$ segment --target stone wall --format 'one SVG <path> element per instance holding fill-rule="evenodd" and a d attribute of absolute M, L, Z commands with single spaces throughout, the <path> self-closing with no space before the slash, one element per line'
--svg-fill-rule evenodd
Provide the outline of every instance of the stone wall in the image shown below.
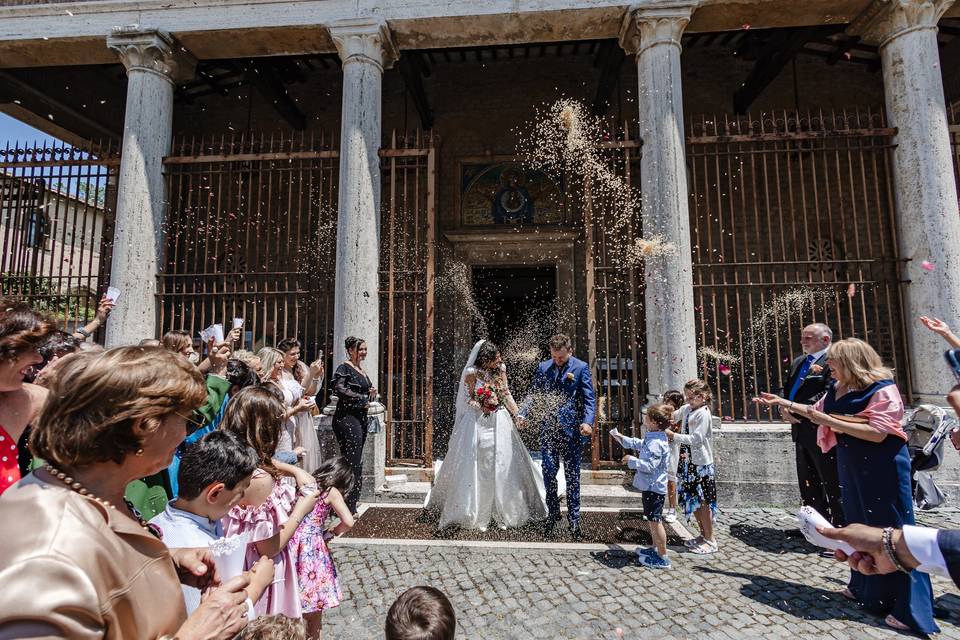
<path fill-rule="evenodd" d="M 789 425 L 725 425 L 715 435 L 714 444 L 718 485 L 718 503 L 720 507 L 768 506 L 791 507 L 799 504 L 795 458 L 795 446 L 791 440 Z M 955 506 L 960 498 L 960 454 L 947 442 L 944 452 L 944 463 L 934 474 L 936 483 L 948 496 L 950 504 Z"/>

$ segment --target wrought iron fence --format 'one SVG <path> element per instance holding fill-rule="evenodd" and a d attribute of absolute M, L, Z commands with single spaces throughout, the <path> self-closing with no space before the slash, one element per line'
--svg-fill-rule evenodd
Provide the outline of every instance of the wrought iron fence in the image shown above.
<path fill-rule="evenodd" d="M 389 146 L 381 150 L 383 185 L 381 215 L 381 386 L 390 418 L 387 431 L 387 458 L 389 464 L 421 464 L 429 467 L 432 462 L 433 408 L 434 294 L 436 258 L 436 140 L 418 132 L 407 136 L 392 135 Z"/>
<path fill-rule="evenodd" d="M 26 300 L 35 308 L 55 316 L 65 327 L 72 328 L 91 319 L 108 281 L 116 194 L 115 180 L 119 165 L 119 150 L 110 142 L 81 147 L 60 142 L 38 146 L 7 145 L 0 153 L 0 294 L 17 296 Z"/>
<path fill-rule="evenodd" d="M 169 199 L 165 269 L 159 276 L 159 333 L 173 329 L 187 330 L 193 335 L 212 323 L 221 322 L 228 328 L 234 317 L 244 319 L 244 348 L 253 350 L 274 345 L 286 336 L 299 338 L 306 362 L 325 352 L 329 371 L 332 344 L 338 157 L 334 141 L 323 135 L 278 135 L 236 135 L 213 138 L 182 138 L 174 141 L 172 154 L 164 160 Z"/>
<path fill-rule="evenodd" d="M 583 225 L 585 241 L 586 312 L 589 359 L 597 393 L 598 417 L 591 445 L 591 460 L 594 468 L 609 465 L 623 456 L 622 449 L 610 435 L 612 428 L 631 436 L 640 436 L 639 416 L 647 394 L 647 378 L 643 292 L 643 265 L 628 254 L 642 231 L 639 207 L 621 201 L 611 202 L 612 192 L 595 190 L 589 182 L 583 185 Z M 631 137 L 630 127 L 626 123 L 617 139 L 603 146 L 602 152 L 609 167 L 639 196 L 640 162 L 642 143 L 635 134 Z"/>
<path fill-rule="evenodd" d="M 790 358 L 799 353 L 799 332 L 805 324 L 816 321 L 831 325 L 836 337 L 857 336 L 871 343 L 895 370 L 900 388 L 909 396 L 910 372 L 906 353 L 901 282 L 892 193 L 891 156 L 893 130 L 885 125 L 882 110 L 844 112 L 770 113 L 760 117 L 700 116 L 690 123 L 687 145 L 696 307 L 701 376 L 709 381 L 716 397 L 714 411 L 728 420 L 775 420 L 767 410 L 759 411 L 750 399 L 759 391 L 782 388 Z"/>
<path fill-rule="evenodd" d="M 229 324 L 234 317 L 245 318 L 245 349 L 273 346 L 283 337 L 298 337 L 306 360 L 324 351 L 328 371 L 332 367 L 338 171 L 339 155 L 335 141 L 325 136 L 277 135 L 176 139 L 172 153 L 164 162 L 170 203 L 167 218 L 165 271 L 158 275 L 160 306 L 158 330 L 183 329 L 194 335 L 214 321 Z M 394 136 L 381 154 L 383 167 L 381 258 L 382 350 L 380 384 L 388 410 L 388 463 L 428 464 L 432 458 L 433 320 L 433 290 L 436 157 L 432 139 L 416 135 L 407 138 Z"/>

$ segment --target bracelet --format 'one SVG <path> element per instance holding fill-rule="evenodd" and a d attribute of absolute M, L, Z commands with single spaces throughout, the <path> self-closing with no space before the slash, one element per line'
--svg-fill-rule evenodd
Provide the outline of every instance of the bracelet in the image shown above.
<path fill-rule="evenodd" d="M 885 527 L 882 532 L 882 543 L 884 551 L 888 558 L 900 572 L 909 574 L 910 570 L 906 568 L 897 556 L 892 537 L 893 533 L 893 527 Z"/>
<path fill-rule="evenodd" d="M 89 338 L 90 334 L 84 327 L 80 327 L 76 329 L 76 333 L 82 334 L 81 335 L 85 338 Z"/>

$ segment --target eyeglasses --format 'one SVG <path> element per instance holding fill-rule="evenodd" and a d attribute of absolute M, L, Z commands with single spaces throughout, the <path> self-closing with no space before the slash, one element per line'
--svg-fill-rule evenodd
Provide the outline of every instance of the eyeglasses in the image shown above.
<path fill-rule="evenodd" d="M 173 413 L 184 420 L 187 426 L 189 431 L 192 432 L 197 430 L 204 426 L 203 422 L 197 419 L 192 416 L 186 416 L 180 413 L 175 411 Z"/>

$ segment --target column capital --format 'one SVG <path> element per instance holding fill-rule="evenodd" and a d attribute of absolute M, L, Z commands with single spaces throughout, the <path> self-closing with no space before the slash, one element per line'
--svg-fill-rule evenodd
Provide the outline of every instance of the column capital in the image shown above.
<path fill-rule="evenodd" d="M 386 21 L 378 18 L 359 18 L 339 21 L 328 25 L 329 32 L 344 66 L 357 62 L 374 64 L 383 69 L 389 69 L 399 57 L 399 53 L 393 41 L 392 35 Z"/>
<path fill-rule="evenodd" d="M 640 5 L 633 5 L 626 11 L 619 34 L 620 45 L 628 54 L 637 55 L 647 48 L 662 44 L 675 45 L 679 49 L 682 35 L 694 12 L 700 4 L 699 0 L 673 0 Z"/>
<path fill-rule="evenodd" d="M 881 48 L 898 37 L 914 31 L 936 29 L 938 21 L 954 2 L 954 0 L 874 0 L 852 21 L 846 31 L 848 35 L 857 36 L 867 43 L 876 45 Z"/>
<path fill-rule="evenodd" d="M 159 74 L 174 83 L 189 80 L 194 76 L 197 62 L 196 58 L 188 51 L 170 34 L 156 29 L 142 29 L 137 25 L 125 27 L 117 27 L 107 38 L 107 47 L 117 55 L 129 74 L 133 69 Z"/>

